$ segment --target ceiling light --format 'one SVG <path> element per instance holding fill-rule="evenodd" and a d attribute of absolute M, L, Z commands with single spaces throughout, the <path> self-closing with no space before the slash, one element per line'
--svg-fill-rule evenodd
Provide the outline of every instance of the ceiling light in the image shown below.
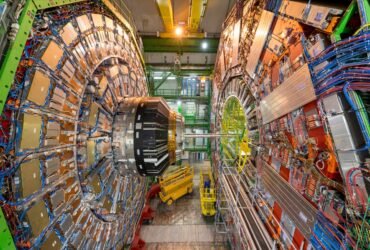
<path fill-rule="evenodd" d="M 204 49 L 204 50 L 208 48 L 208 44 L 205 40 L 204 43 L 203 41 L 201 45 L 202 49 Z"/>
<path fill-rule="evenodd" d="M 175 32 L 175 33 L 177 36 L 181 36 L 183 33 L 183 29 L 180 27 L 176 27 Z"/>
<path fill-rule="evenodd" d="M 153 78 L 156 80 L 161 80 L 163 78 L 161 77 L 154 76 Z"/>
<path fill-rule="evenodd" d="M 171 80 L 175 80 L 177 78 L 173 76 L 174 77 L 169 77 L 166 79 Z"/>

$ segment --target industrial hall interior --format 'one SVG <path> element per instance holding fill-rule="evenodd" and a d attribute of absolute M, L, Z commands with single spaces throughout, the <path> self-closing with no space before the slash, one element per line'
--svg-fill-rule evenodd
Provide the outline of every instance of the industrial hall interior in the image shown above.
<path fill-rule="evenodd" d="M 366 250 L 370 247 L 370 0 L 16 0 L 0 0 L 0 250 L 54 250 Z"/>

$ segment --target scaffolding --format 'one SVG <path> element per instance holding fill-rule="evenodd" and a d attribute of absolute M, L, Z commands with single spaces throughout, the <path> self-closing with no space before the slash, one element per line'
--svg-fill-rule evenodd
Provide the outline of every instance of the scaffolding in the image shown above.
<path fill-rule="evenodd" d="M 194 77 L 183 77 L 171 72 L 162 72 L 153 67 L 149 67 L 149 73 L 152 79 L 152 92 L 154 96 L 160 96 L 166 99 L 170 107 L 180 113 L 185 119 L 185 126 L 187 133 L 209 133 L 210 129 L 211 99 L 212 90 L 211 86 L 212 82 L 208 76 L 203 72 L 206 75 Z M 189 138 L 185 140 L 184 151 L 195 153 L 206 153 L 209 155 L 211 151 L 211 144 L 208 138 Z M 177 83 L 175 88 L 171 88 L 166 82 L 170 80 L 170 76 L 172 80 L 176 77 Z M 157 79 L 153 79 L 155 75 Z"/>
<path fill-rule="evenodd" d="M 274 249 L 275 243 L 265 225 L 265 216 L 256 199 L 257 181 L 255 175 L 256 169 L 251 160 L 253 140 L 248 136 L 258 134 L 254 120 L 256 115 L 255 108 L 255 100 L 250 89 L 248 76 L 244 81 L 242 73 L 246 62 L 241 59 L 241 64 L 225 66 L 225 72 L 215 72 L 220 82 L 216 84 L 219 90 L 217 102 L 213 111 L 216 117 L 215 131 L 233 135 L 232 137 L 226 137 L 219 139 L 216 143 L 216 151 L 220 153 L 220 157 L 213 157 L 213 166 L 216 173 L 217 187 L 217 212 L 215 222 L 216 232 L 224 238 L 228 240 L 233 249 Z M 241 35 L 246 44 L 233 49 L 239 52 L 239 58 L 247 58 L 256 30 L 254 26 L 258 24 L 260 13 L 250 10 L 255 9 L 261 11 L 256 1 L 247 1 L 244 8 L 249 9 L 242 18 Z M 226 23 L 230 26 L 237 25 L 236 11 L 232 12 Z M 222 37 L 222 42 L 227 43 L 230 39 Z M 226 32 L 222 35 L 231 36 L 232 32 Z M 222 63 L 217 59 L 216 68 L 218 63 Z M 223 53 L 233 53 L 227 51 Z"/>

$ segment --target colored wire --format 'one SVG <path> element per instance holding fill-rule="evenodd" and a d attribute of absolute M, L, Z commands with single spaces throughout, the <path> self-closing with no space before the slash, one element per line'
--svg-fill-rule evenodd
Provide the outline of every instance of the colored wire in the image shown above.
<path fill-rule="evenodd" d="M 26 159 L 26 158 L 32 154 L 34 153 L 32 152 L 27 153 L 24 157 L 23 155 L 23 157 L 15 166 L 14 163 L 11 163 L 12 167 L 9 169 L 4 171 L 0 171 L 0 178 L 3 177 L 9 176 L 14 174 L 19 168 L 21 165 Z"/>
<path fill-rule="evenodd" d="M 356 250 L 358 247 L 359 241 L 362 240 L 363 235 L 362 231 L 363 233 L 363 229 L 366 218 L 367 212 L 369 209 L 370 202 L 370 198 L 368 198 L 368 201 L 366 207 L 366 213 L 364 214 L 361 226 L 360 235 L 361 235 L 357 241 L 356 246 Z"/>
<path fill-rule="evenodd" d="M 357 36 L 363 29 L 370 27 L 370 26 L 369 22 L 368 24 L 366 24 L 362 26 L 357 30 L 356 31 L 353 35 L 353 36 Z"/>

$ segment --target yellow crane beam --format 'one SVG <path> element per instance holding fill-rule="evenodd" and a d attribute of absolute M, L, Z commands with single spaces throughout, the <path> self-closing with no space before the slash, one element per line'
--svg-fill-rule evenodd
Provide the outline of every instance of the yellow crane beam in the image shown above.
<path fill-rule="evenodd" d="M 183 38 L 206 38 L 206 34 L 204 33 L 185 33 L 185 34 L 181 36 Z M 159 33 L 159 37 L 162 38 L 180 38 L 173 32 L 162 32 L 164 33 Z"/>
<path fill-rule="evenodd" d="M 196 33 L 197 32 L 207 4 L 207 0 L 192 0 L 191 3 L 189 16 L 188 25 L 189 31 L 192 32 Z"/>
<path fill-rule="evenodd" d="M 173 14 L 173 9 L 171 0 L 156 0 L 157 5 L 159 9 L 163 23 L 167 32 L 172 32 L 174 27 Z"/>

